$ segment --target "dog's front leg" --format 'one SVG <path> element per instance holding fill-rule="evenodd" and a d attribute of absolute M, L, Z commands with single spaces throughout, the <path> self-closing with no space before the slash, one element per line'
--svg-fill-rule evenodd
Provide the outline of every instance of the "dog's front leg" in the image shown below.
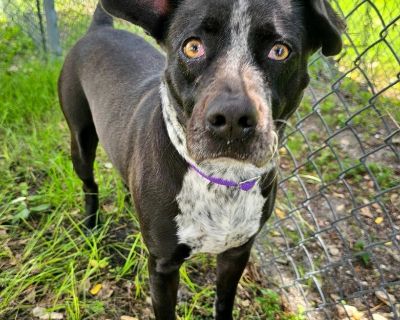
<path fill-rule="evenodd" d="M 179 283 L 179 270 L 181 263 L 170 265 L 167 267 L 158 259 L 150 255 L 148 265 L 150 281 L 150 288 L 153 307 L 155 315 L 157 320 L 175 320 L 175 310 L 177 299 L 177 294 Z M 162 269 L 159 265 L 163 265 Z"/>
<path fill-rule="evenodd" d="M 231 249 L 217 256 L 217 294 L 215 306 L 215 311 L 216 315 L 215 319 L 220 320 L 228 320 L 233 319 L 232 312 L 238 283 L 249 259 L 250 253 L 254 240 L 253 238 L 243 246 Z"/>

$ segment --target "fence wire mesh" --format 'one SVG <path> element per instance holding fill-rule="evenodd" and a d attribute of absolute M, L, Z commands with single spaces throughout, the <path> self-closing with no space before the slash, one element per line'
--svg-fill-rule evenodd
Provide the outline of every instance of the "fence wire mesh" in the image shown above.
<path fill-rule="evenodd" d="M 311 83 L 302 105 L 290 123 L 281 151 L 280 187 L 275 214 L 263 234 L 261 248 L 265 270 L 291 306 L 305 308 L 307 319 L 382 319 L 400 319 L 400 200 L 399 196 L 400 180 L 399 126 L 400 114 L 400 62 L 399 57 L 400 41 L 400 4 L 395 2 L 338 0 L 331 2 L 340 14 L 347 19 L 348 29 L 345 35 L 345 49 L 336 62 L 317 54 L 310 63 Z"/>
<path fill-rule="evenodd" d="M 41 50 L 47 50 L 46 37 L 45 21 L 45 17 L 43 13 L 41 1 L 27 1 L 25 2 L 21 1 L 17 2 L 11 1 L 5 0 L 7 1 L 0 1 L 0 8 L 3 12 L 7 18 L 7 24 L 18 26 L 26 34 L 31 38 L 36 46 Z"/>
<path fill-rule="evenodd" d="M 310 61 L 311 82 L 301 106 L 289 123 L 280 151 L 281 158 L 279 191 L 275 212 L 259 238 L 257 245 L 261 265 L 272 286 L 281 292 L 287 310 L 302 311 L 307 319 L 400 319 L 400 99 L 400 5 L 399 1 L 363 0 L 331 0 L 332 6 L 347 20 L 348 28 L 344 37 L 345 47 L 341 55 L 334 60 L 317 54 Z M 35 44 L 45 52 L 49 50 L 47 38 L 46 17 L 41 1 L 19 1 L 3 0 L 2 8 L 11 23 L 17 25 L 34 40 Z M 54 2 L 58 20 L 58 32 L 62 49 L 66 50 L 85 32 L 95 5 L 94 1 L 71 0 Z M 119 27 L 127 25 L 119 22 Z"/>

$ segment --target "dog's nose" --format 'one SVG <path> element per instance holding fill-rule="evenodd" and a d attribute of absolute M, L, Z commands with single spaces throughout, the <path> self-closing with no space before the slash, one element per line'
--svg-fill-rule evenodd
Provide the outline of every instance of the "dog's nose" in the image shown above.
<path fill-rule="evenodd" d="M 243 99 L 239 99 L 228 103 L 217 104 L 215 103 L 209 106 L 206 116 L 207 129 L 217 136 L 228 141 L 249 138 L 254 134 L 258 119 L 256 109 L 248 102 Z"/>

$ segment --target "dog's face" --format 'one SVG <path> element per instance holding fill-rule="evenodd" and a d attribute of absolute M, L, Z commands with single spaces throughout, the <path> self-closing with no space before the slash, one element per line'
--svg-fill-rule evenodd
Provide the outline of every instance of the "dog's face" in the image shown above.
<path fill-rule="evenodd" d="M 143 26 L 156 38 L 166 51 L 168 62 L 165 74 L 165 84 L 177 119 L 168 125 L 179 126 L 183 136 L 179 139 L 191 158 L 198 163 L 209 159 L 230 158 L 251 163 L 259 167 L 265 166 L 273 156 L 278 144 L 277 131 L 282 129 L 284 121 L 294 112 L 308 83 L 307 64 L 308 57 L 321 46 L 325 55 L 337 54 L 341 47 L 340 33 L 341 25 L 326 0 L 186 0 L 180 1 L 152 0 L 113 1 L 103 0 L 103 6 L 111 13 Z"/>
<path fill-rule="evenodd" d="M 264 1 L 228 0 L 220 1 L 193 0 L 183 2 L 178 8 L 169 30 L 165 45 L 168 56 L 168 63 L 166 73 L 166 81 L 169 89 L 177 103 L 174 105 L 182 107 L 179 113 L 181 124 L 185 127 L 187 146 L 190 156 L 198 162 L 205 160 L 224 157 L 237 159 L 250 162 L 258 166 L 263 166 L 271 159 L 277 147 L 276 127 L 273 120 L 279 118 L 283 111 L 296 106 L 303 91 L 308 82 L 306 63 L 310 50 L 306 45 L 306 35 L 302 9 L 286 1 Z"/>

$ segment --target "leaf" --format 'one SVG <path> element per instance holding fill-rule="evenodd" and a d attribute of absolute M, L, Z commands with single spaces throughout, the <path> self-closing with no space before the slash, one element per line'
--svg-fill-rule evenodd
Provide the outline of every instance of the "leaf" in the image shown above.
<path fill-rule="evenodd" d="M 99 266 L 99 264 L 97 260 L 91 259 L 89 262 L 90 266 L 94 268 L 98 268 Z"/>
<path fill-rule="evenodd" d="M 383 217 L 379 217 L 375 219 L 375 223 L 379 225 L 383 223 L 384 219 Z"/>
<path fill-rule="evenodd" d="M 280 219 L 281 219 L 281 220 L 286 218 L 286 215 L 284 211 L 278 208 L 276 208 L 275 211 L 276 216 Z"/>
<path fill-rule="evenodd" d="M 360 320 L 363 318 L 363 314 L 357 310 L 357 308 L 353 306 L 347 305 L 338 305 L 337 307 L 337 311 L 340 319 L 349 319 L 349 317 L 353 320 Z"/>
<path fill-rule="evenodd" d="M 343 212 L 345 209 L 345 205 L 343 204 L 339 204 L 341 205 L 336 206 L 336 211 L 341 212 Z"/>
<path fill-rule="evenodd" d="M 241 303 L 242 306 L 245 307 L 249 307 L 251 303 L 250 302 L 247 298 L 246 300 L 242 300 Z"/>
<path fill-rule="evenodd" d="M 113 167 L 112 163 L 108 162 L 106 162 L 105 164 L 104 162 L 104 167 L 107 169 L 112 169 Z"/>
<path fill-rule="evenodd" d="M 17 198 L 12 201 L 11 200 L 11 204 L 15 204 L 18 203 L 23 202 L 28 198 L 24 197 L 21 197 Z"/>
<path fill-rule="evenodd" d="M 110 298 L 112 295 L 114 291 L 112 288 L 112 284 L 110 282 L 106 281 L 104 281 L 102 285 L 102 287 L 98 295 L 99 298 L 104 300 Z"/>
<path fill-rule="evenodd" d="M 48 312 L 45 308 L 41 307 L 35 307 L 32 311 L 34 317 L 36 317 L 43 320 L 60 320 L 64 319 L 64 315 L 60 313 L 54 312 Z"/>
<path fill-rule="evenodd" d="M 367 266 L 370 264 L 371 260 L 371 254 L 367 252 L 364 252 L 359 255 L 359 256 L 364 265 Z"/>
<path fill-rule="evenodd" d="M 371 212 L 369 207 L 365 207 L 361 208 L 361 215 L 365 217 L 370 218 L 371 218 L 372 220 L 373 216 Z"/>
<path fill-rule="evenodd" d="M 103 269 L 107 267 L 108 266 L 108 262 L 107 258 L 103 259 L 98 261 L 98 260 L 91 259 L 89 262 L 90 266 L 91 266 L 96 269 Z"/>
<path fill-rule="evenodd" d="M 305 179 L 307 179 L 317 183 L 321 183 L 322 182 L 320 178 L 312 175 L 308 175 L 300 174 L 299 176 Z"/>
<path fill-rule="evenodd" d="M 90 291 L 91 294 L 93 295 L 97 295 L 100 291 L 102 288 L 102 284 L 96 284 Z"/>
<path fill-rule="evenodd" d="M 49 319 L 52 320 L 60 320 L 64 319 L 64 318 L 63 314 L 59 313 L 53 312 L 49 314 Z"/>
<path fill-rule="evenodd" d="M 23 209 L 16 214 L 13 218 L 12 222 L 15 223 L 19 221 L 20 220 L 26 219 L 28 218 L 30 214 L 30 210 L 26 208 Z"/>
<path fill-rule="evenodd" d="M 340 254 L 340 250 L 335 246 L 328 246 L 328 250 L 331 255 L 334 256 L 339 256 Z"/>
<path fill-rule="evenodd" d="M 371 260 L 371 253 L 364 251 L 365 247 L 365 243 L 361 240 L 358 240 L 353 246 L 353 250 L 358 253 L 357 254 L 358 259 L 366 266 L 367 266 L 370 264 Z"/>
<path fill-rule="evenodd" d="M 388 320 L 388 318 L 380 314 L 374 314 L 372 315 L 373 319 L 374 320 Z"/>
<path fill-rule="evenodd" d="M 99 261 L 99 268 L 102 269 L 106 268 L 108 266 L 108 262 L 107 259 L 103 259 Z"/>
<path fill-rule="evenodd" d="M 29 195 L 27 198 L 28 201 L 35 201 L 39 200 L 43 198 L 43 196 L 39 195 Z"/>
<path fill-rule="evenodd" d="M 389 306 L 396 304 L 396 298 L 392 295 L 383 291 L 376 291 L 375 294 L 378 299 L 384 303 Z"/>
<path fill-rule="evenodd" d="M 358 240 L 358 241 L 354 243 L 353 248 L 354 250 L 359 252 L 360 251 L 364 250 L 365 246 L 364 242 L 362 241 L 364 240 Z"/>
<path fill-rule="evenodd" d="M 52 206 L 49 204 L 44 204 L 34 207 L 33 207 L 29 209 L 33 212 L 42 212 L 47 210 Z"/>
<path fill-rule="evenodd" d="M 39 318 L 47 313 L 46 309 L 42 307 L 35 307 L 32 311 L 34 317 L 38 317 Z"/>

